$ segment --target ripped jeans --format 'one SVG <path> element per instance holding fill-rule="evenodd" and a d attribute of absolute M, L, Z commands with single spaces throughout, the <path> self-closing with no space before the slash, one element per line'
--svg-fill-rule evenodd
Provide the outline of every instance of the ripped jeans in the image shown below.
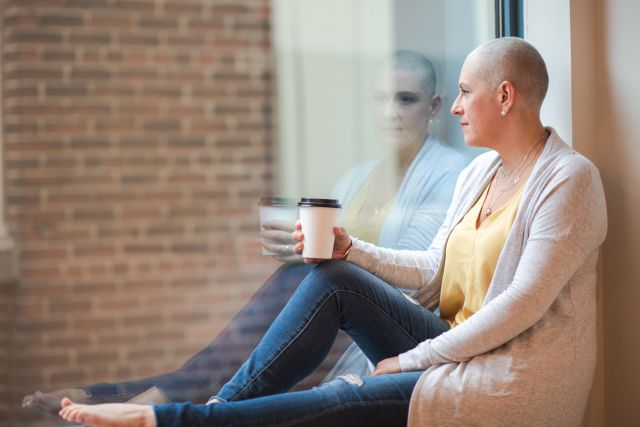
<path fill-rule="evenodd" d="M 273 323 L 256 349 L 233 377 L 216 395 L 222 402 L 214 405 L 172 404 L 154 406 L 158 426 L 199 425 L 249 426 L 270 425 L 333 426 L 376 425 L 385 426 L 406 425 L 410 397 L 421 372 L 410 372 L 360 378 L 340 377 L 331 382 L 307 391 L 285 393 L 313 371 L 326 356 L 340 328 L 345 330 L 373 363 L 409 350 L 424 340 L 435 337 L 449 329 L 448 325 L 437 316 L 380 279 L 360 268 L 345 261 L 328 261 L 320 264 L 310 272 Z"/>

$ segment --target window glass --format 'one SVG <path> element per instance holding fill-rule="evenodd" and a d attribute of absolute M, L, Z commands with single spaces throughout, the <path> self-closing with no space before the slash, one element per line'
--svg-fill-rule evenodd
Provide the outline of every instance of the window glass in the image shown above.
<path fill-rule="evenodd" d="M 449 115 L 463 59 L 472 48 L 495 36 L 495 1 L 470 0 L 147 0 L 69 1 L 59 2 L 2 2 L 2 157 L 4 218 L 0 217 L 0 268 L 18 271 L 17 278 L 0 274 L 0 419 L 21 426 L 50 425 L 62 394 L 89 401 L 206 401 L 238 368 L 310 269 L 292 254 L 291 219 L 261 235 L 259 198 L 336 198 L 342 206 L 337 221 L 356 237 L 396 249 L 426 249 L 443 218 L 457 174 L 477 152 L 464 146 L 457 120 Z M 298 387 L 314 386 L 332 370 L 350 342 L 342 333 L 324 364 Z"/>
<path fill-rule="evenodd" d="M 449 114 L 451 103 L 456 96 L 459 71 L 466 54 L 478 44 L 495 37 L 494 2 L 490 1 L 369 1 L 307 1 L 281 0 L 274 3 L 274 47 L 277 70 L 277 92 L 280 168 L 279 182 L 283 191 L 292 194 L 330 194 L 332 184 L 356 162 L 384 155 L 385 148 L 376 134 L 376 128 L 383 125 L 375 122 L 372 100 L 376 76 L 383 61 L 399 50 L 410 50 L 428 57 L 434 65 L 437 77 L 436 92 L 442 99 L 440 112 L 431 121 L 429 133 L 473 157 L 464 147 L 457 120 Z"/>

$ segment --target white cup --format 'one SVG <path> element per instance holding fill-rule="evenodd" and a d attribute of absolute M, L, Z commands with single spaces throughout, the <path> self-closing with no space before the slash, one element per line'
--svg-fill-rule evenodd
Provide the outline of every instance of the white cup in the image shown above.
<path fill-rule="evenodd" d="M 302 255 L 305 258 L 332 259 L 335 236 L 333 229 L 336 225 L 341 206 L 338 200 L 332 199 L 325 199 L 304 198 L 298 203 L 300 214 L 301 227 L 304 235 L 304 245 Z"/>
<path fill-rule="evenodd" d="M 295 225 L 297 217 L 297 210 L 295 200 L 278 197 L 261 197 L 258 203 L 261 229 L 266 221 L 281 220 L 291 222 L 292 226 Z M 262 246 L 262 254 L 265 255 L 279 255 L 278 254 L 268 250 Z"/>

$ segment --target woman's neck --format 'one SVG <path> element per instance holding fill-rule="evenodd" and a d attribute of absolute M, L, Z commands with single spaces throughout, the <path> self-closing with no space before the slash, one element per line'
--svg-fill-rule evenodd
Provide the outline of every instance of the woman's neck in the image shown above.
<path fill-rule="evenodd" d="M 396 150 L 393 154 L 394 164 L 395 169 L 396 168 L 397 172 L 400 177 L 404 176 L 409 167 L 417 155 L 417 154 L 428 138 L 428 134 L 422 141 L 409 144 Z"/>
<path fill-rule="evenodd" d="M 508 172 L 512 172 L 519 167 L 526 158 L 538 151 L 539 146 L 544 144 L 549 135 L 546 129 L 541 124 L 524 128 L 518 132 L 509 132 L 500 146 L 495 148 L 502 160 L 504 170 Z"/>

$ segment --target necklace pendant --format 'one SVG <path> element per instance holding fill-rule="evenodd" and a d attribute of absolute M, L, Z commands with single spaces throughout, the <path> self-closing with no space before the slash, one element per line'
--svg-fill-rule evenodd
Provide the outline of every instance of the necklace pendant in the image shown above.
<path fill-rule="evenodd" d="M 490 207 L 487 207 L 485 210 L 485 216 L 487 216 L 491 215 L 492 211 Z"/>
<path fill-rule="evenodd" d="M 517 176 L 514 180 L 513 182 L 515 186 L 516 185 L 518 184 L 520 180 L 520 176 Z"/>

